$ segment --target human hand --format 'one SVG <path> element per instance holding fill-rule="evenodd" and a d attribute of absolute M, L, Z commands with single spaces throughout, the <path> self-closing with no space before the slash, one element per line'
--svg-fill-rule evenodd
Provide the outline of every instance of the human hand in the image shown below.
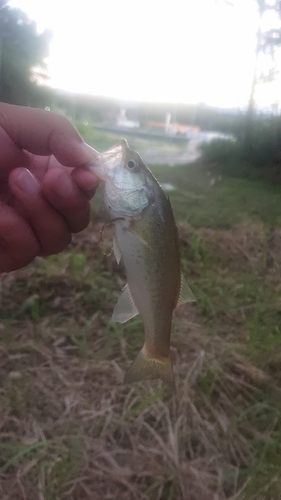
<path fill-rule="evenodd" d="M 90 214 L 89 198 L 93 195 L 98 184 L 98 178 L 86 168 L 96 160 L 97 152 L 85 144 L 72 124 L 62 116 L 43 110 L 0 103 L 0 272 L 8 272 L 23 267 L 29 263 L 38 255 L 48 255 L 62 251 L 71 242 L 71 234 L 81 231 L 88 225 Z"/>

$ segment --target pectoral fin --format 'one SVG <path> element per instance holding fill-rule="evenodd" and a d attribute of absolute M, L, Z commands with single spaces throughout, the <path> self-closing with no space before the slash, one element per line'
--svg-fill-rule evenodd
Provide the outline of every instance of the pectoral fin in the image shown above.
<path fill-rule="evenodd" d="M 143 245 L 149 248 L 151 248 L 150 244 L 148 243 L 139 229 L 135 221 L 131 221 L 129 226 L 126 230 L 133 234 L 140 240 Z"/>
<path fill-rule="evenodd" d="M 121 257 L 121 252 L 119 247 L 115 236 L 113 238 L 113 251 L 118 265 L 120 263 Z"/>
<path fill-rule="evenodd" d="M 112 321 L 123 323 L 135 317 L 139 313 L 135 305 L 129 289 L 128 284 L 127 284 L 118 300 L 113 312 L 112 317 Z"/>
<path fill-rule="evenodd" d="M 182 275 L 181 277 L 181 285 L 179 297 L 178 302 L 176 307 L 184 303 L 196 301 L 196 299 L 192 291 L 187 283 L 183 277 Z"/>

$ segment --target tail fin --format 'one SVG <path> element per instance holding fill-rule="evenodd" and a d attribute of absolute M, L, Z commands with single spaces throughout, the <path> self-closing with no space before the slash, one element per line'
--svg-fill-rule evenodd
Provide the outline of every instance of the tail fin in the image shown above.
<path fill-rule="evenodd" d="M 163 380 L 169 386 L 174 389 L 175 388 L 173 371 L 171 362 L 170 357 L 165 359 L 161 359 L 153 358 L 148 356 L 144 346 L 137 356 L 129 369 L 125 375 L 124 382 L 129 383 L 139 381 L 143 379 L 150 379 L 159 378 Z"/>

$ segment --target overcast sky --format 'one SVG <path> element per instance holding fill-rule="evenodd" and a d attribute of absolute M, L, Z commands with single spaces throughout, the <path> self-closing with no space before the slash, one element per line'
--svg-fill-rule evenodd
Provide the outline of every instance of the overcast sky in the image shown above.
<path fill-rule="evenodd" d="M 128 99 L 195 103 L 200 102 L 224 107 L 245 105 L 249 95 L 254 63 L 255 39 L 258 19 L 255 0 L 236 0 L 236 7 L 231 7 L 222 0 L 83 0 L 76 1 L 63 0 L 10 0 L 10 5 L 19 7 L 37 22 L 38 29 L 51 28 L 53 35 L 48 61 L 50 85 L 69 90 Z M 259 99 L 261 105 L 276 100 L 275 91 L 260 92 Z"/>

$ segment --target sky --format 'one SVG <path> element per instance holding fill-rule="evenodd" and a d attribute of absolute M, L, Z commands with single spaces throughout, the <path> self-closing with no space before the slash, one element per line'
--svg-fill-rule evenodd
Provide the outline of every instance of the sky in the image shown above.
<path fill-rule="evenodd" d="M 54 32 L 47 61 L 50 76 L 49 85 L 71 91 L 116 97 L 122 99 L 163 102 L 195 103 L 202 102 L 212 106 L 227 107 L 244 107 L 248 100 L 253 74 L 256 34 L 258 19 L 255 0 L 236 0 L 233 8 L 223 0 L 81 0 L 77 1 L 63 0 L 10 0 L 10 6 L 22 8 L 30 18 L 35 20 L 39 31 L 49 28 Z M 259 103 L 262 107 L 281 97 L 281 84 L 261 89 L 257 95 Z"/>

